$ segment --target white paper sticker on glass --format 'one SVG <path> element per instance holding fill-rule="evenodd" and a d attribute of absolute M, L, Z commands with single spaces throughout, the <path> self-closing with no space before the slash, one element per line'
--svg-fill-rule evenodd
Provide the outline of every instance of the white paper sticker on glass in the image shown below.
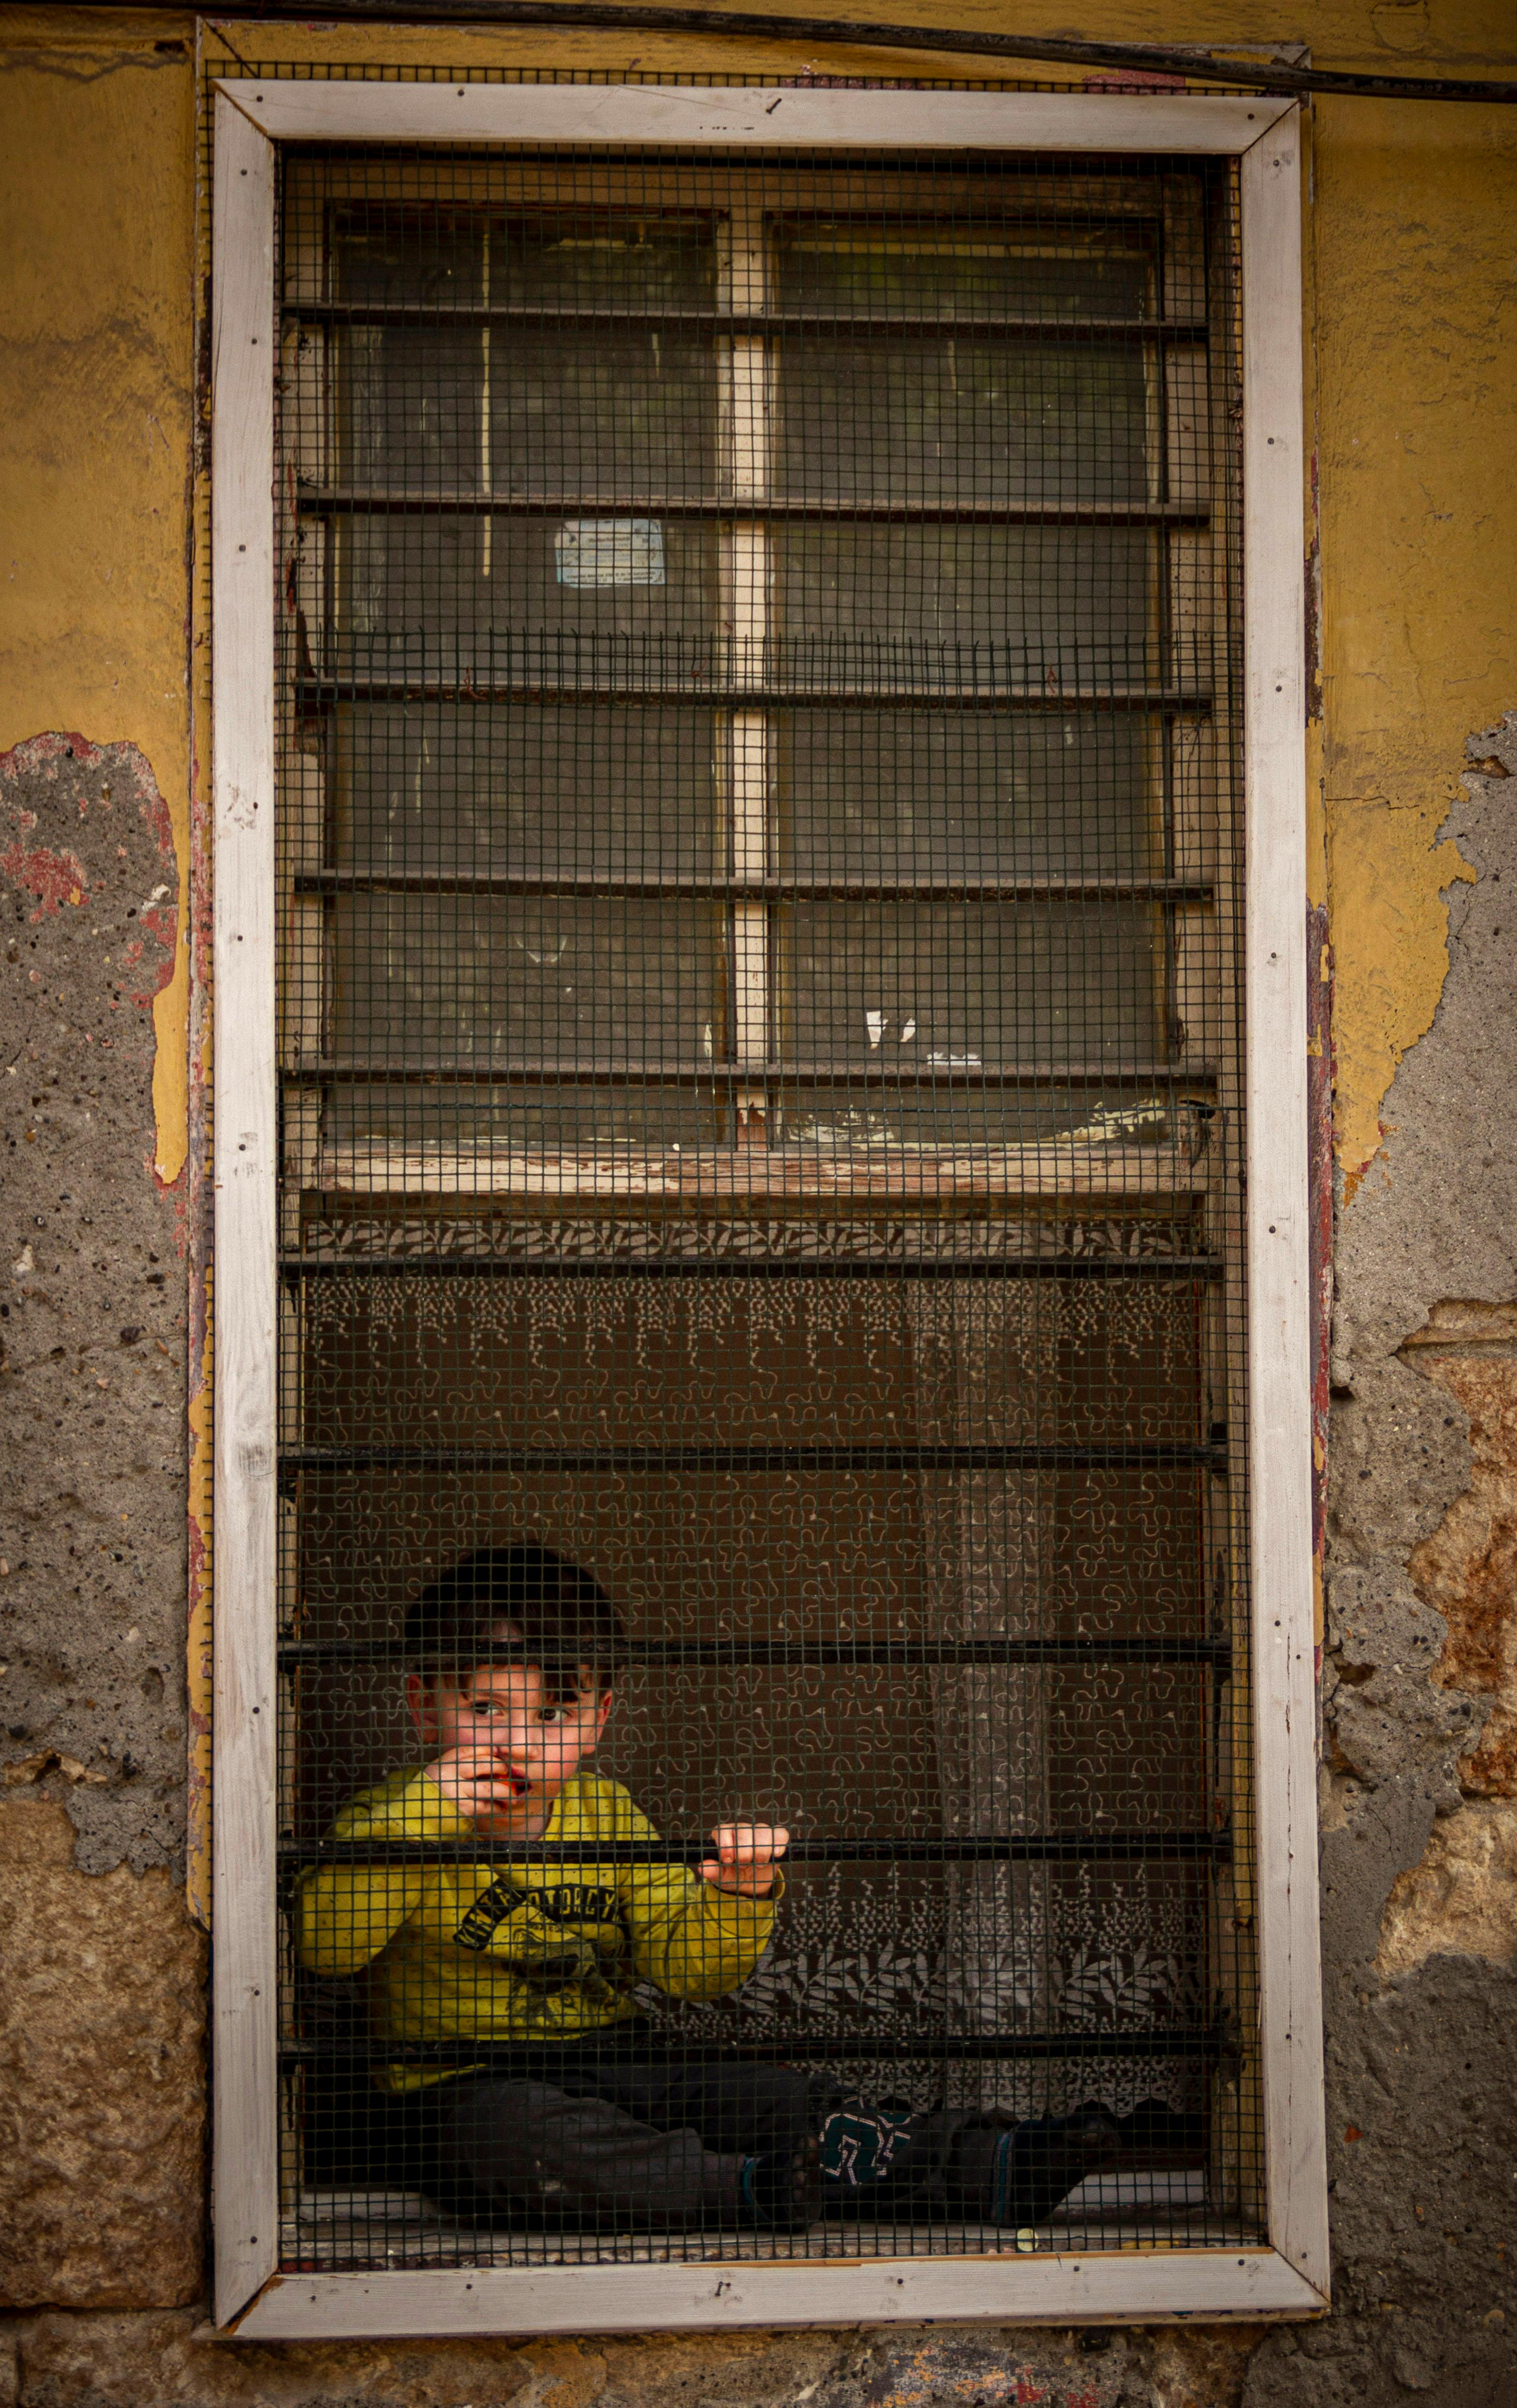
<path fill-rule="evenodd" d="M 554 537 L 556 578 L 559 585 L 576 588 L 598 588 L 626 586 L 662 586 L 665 581 L 663 531 L 659 522 L 636 518 L 570 520 Z"/>

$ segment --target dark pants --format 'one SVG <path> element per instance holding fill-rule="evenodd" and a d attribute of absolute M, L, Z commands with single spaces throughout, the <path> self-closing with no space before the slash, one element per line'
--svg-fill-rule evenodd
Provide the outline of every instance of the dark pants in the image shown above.
<path fill-rule="evenodd" d="M 969 2128 L 1007 2122 L 953 2111 L 922 2114 L 846 2099 L 836 2084 L 783 2066 L 740 2059 L 664 2059 L 621 2053 L 590 2043 L 523 2071 L 460 2080 L 435 2096 L 435 2179 L 426 2184 L 446 2206 L 477 2217 L 665 2228 L 731 2221 L 738 2202 L 742 2160 L 768 2154 L 793 2155 L 809 2139 L 822 2141 L 825 2213 L 937 2216 L 980 2207 L 955 2195 L 955 2146 Z"/>

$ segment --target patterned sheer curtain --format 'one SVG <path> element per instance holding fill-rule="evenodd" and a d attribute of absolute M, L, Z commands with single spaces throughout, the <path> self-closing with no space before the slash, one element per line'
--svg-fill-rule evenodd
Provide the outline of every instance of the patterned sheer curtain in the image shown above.
<path fill-rule="evenodd" d="M 970 2035 L 1051 2035 L 1066 2046 L 1090 2033 L 1091 2056 L 962 2057 L 946 2067 L 946 2103 L 1052 2114 L 1093 2096 L 1123 2113 L 1148 2097 L 1181 2111 L 1195 2104 L 1195 2081 L 1183 2063 L 1102 2057 L 1102 2034 L 1183 2022 L 1198 2014 L 1202 1941 L 1197 1897 L 1140 1864 L 1106 1868 L 1029 1855 L 1027 1860 L 947 1866 L 938 1980 L 947 2029 Z M 1156 1752 L 1163 1747 L 1166 1703 L 1117 1676 L 1047 1665 L 974 1666 L 941 1670 L 934 1681 L 943 1832 L 952 1840 L 991 1835 L 1037 1843 L 1046 1836 L 1095 1836 L 1122 1810 L 1102 1789 L 1113 1778 L 1151 1813 L 1164 1810 Z M 919 1438 L 924 1446 L 1051 1436 L 1088 1375 L 1091 1312 L 1058 1280 L 917 1283 L 909 1297 Z M 1081 1520 L 1052 1470 L 923 1472 L 923 1577 L 930 1623 L 942 1641 L 1049 1641 L 1072 1636 L 1068 1612 Z M 1110 1351 L 1152 1359 L 1187 1340 L 1170 1305 L 1150 1293 L 1139 1312 L 1103 1300 L 1098 1314 Z M 1115 1507 L 1138 1535 L 1149 1520 L 1140 1488 Z"/>
<path fill-rule="evenodd" d="M 973 1470 L 922 1475 L 924 1567 L 932 1624 L 944 1640 L 1037 1639 L 1039 1630 L 1038 1474 Z M 1046 1716 L 1042 1677 L 1038 1669 L 979 1666 L 940 1671 L 934 1682 L 944 1833 L 956 1840 L 980 1834 L 1024 1836 L 1047 1829 L 1049 1815 Z M 943 1977 L 949 2028 L 978 2035 L 1035 2029 L 1043 2021 L 1047 1990 L 1041 1866 L 992 1861 L 947 1868 Z M 1019 1286 L 922 1282 L 911 1297 L 920 1436 L 924 1444 L 971 1442 L 1007 1426 L 1007 1305 L 1021 1303 Z M 966 2058 L 948 2067 L 947 2103 L 1035 2112 L 1039 2069 L 1011 2060 Z"/>

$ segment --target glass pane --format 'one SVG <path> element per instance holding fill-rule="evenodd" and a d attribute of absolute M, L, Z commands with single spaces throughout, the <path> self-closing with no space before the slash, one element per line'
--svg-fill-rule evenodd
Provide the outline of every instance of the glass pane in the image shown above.
<path fill-rule="evenodd" d="M 899 879 L 1138 873 L 1150 866 L 1145 767 L 1152 729 L 1141 715 L 943 713 L 911 710 L 785 713 L 779 726 L 781 857 L 786 875 Z"/>
<path fill-rule="evenodd" d="M 481 462 L 481 347 L 477 330 L 441 322 L 432 325 L 341 327 L 336 334 L 336 351 L 340 479 L 353 485 L 412 481 L 441 489 L 477 490 Z M 437 309 L 477 307 L 482 292 L 483 229 L 431 216 L 416 221 L 364 225 L 339 234 L 334 268 L 336 297 L 351 306 Z"/>
<path fill-rule="evenodd" d="M 713 217 L 649 210 L 623 203 L 590 211 L 558 210 L 493 224 L 490 260 L 491 299 L 515 305 L 557 308 L 697 308 L 712 307 L 717 280 Z"/>
<path fill-rule="evenodd" d="M 714 344 L 640 327 L 452 326 L 446 324 L 341 328 L 338 387 L 343 405 L 341 447 L 346 480 L 509 493 L 708 491 L 713 479 L 716 408 Z M 348 234 L 339 246 L 338 292 L 350 305 L 426 308 L 708 308 L 714 290 L 714 252 L 708 221 L 618 227 L 615 219 L 582 222 L 403 225 Z"/>
<path fill-rule="evenodd" d="M 778 435 L 775 482 L 779 493 L 1002 504 L 1142 499 L 1148 494 L 1148 396 L 1143 349 L 1136 346 L 938 339 L 888 344 L 862 333 L 832 339 L 786 335 L 777 346 Z"/>
<path fill-rule="evenodd" d="M 515 900 L 362 895 L 337 899 L 334 922 L 335 1040 L 337 1054 L 377 1063 L 442 1058 L 467 1065 L 517 1056 L 614 1062 L 651 1055 L 697 1063 L 723 1053 L 722 917 L 716 910 L 694 904 L 550 898 Z"/>
<path fill-rule="evenodd" d="M 347 602 L 346 622 L 356 637 L 422 635 L 444 659 L 459 634 L 527 627 L 595 639 L 611 636 L 643 640 L 708 633 L 716 619 L 716 532 L 710 526 L 608 515 L 516 518 L 418 514 L 352 518 L 338 522 L 336 537 Z"/>
<path fill-rule="evenodd" d="M 432 706 L 345 707 L 336 715 L 337 808 L 335 859 L 348 869 L 667 878 L 708 873 L 715 853 L 714 725 L 708 711 L 599 706 Z"/>
<path fill-rule="evenodd" d="M 492 335 L 490 345 L 492 490 L 503 494 L 660 494 L 709 493 L 715 480 L 716 380 L 715 347 L 665 331 L 606 327 L 593 332 L 518 326 Z"/>
<path fill-rule="evenodd" d="M 999 229 L 980 231 L 963 222 L 928 232 L 878 232 L 858 224 L 781 226 L 777 246 L 780 306 L 846 315 L 1076 319 L 1083 317 L 1134 318 L 1153 313 L 1152 237 L 1130 224 L 1069 230 L 1060 236 L 1008 240 Z"/>
<path fill-rule="evenodd" d="M 542 1086 L 455 1088 L 422 1085 L 343 1085 L 334 1088 L 323 1115 L 323 1139 L 329 1146 L 405 1151 L 509 1152 L 593 1153 L 608 1145 L 675 1154 L 722 1143 L 731 1117 L 725 1098 L 695 1090 L 638 1083 L 618 1088 Z"/>
<path fill-rule="evenodd" d="M 915 675 L 967 679 L 978 665 L 985 675 L 1052 692 L 1103 682 L 1141 682 L 1157 668 L 1157 650 L 1148 639 L 1151 580 L 1158 568 L 1153 538 L 1145 529 L 867 524 L 780 526 L 774 535 L 781 626 L 786 636 L 848 641 L 854 675 L 912 675 L 910 653 L 893 656 L 892 644 L 903 641 L 924 655 Z"/>
<path fill-rule="evenodd" d="M 416 487 L 433 492 L 480 491 L 484 463 L 482 437 L 482 344 L 479 330 L 440 324 L 394 327 L 354 326 L 338 329 L 337 349 L 339 481 L 354 488 Z"/>
<path fill-rule="evenodd" d="M 482 295 L 485 227 L 482 218 L 463 221 L 435 205 L 408 217 L 377 212 L 338 225 L 335 259 L 335 289 L 338 298 L 351 307 L 401 307 L 444 308 L 477 306 Z"/>
<path fill-rule="evenodd" d="M 887 1069 L 972 1069 L 999 1064 L 1151 1060 L 1161 1040 L 1152 908 L 1118 905 L 1038 907 L 798 904 L 780 912 L 781 1004 L 785 1051 L 793 1059 L 848 1059 Z"/>
<path fill-rule="evenodd" d="M 336 292 L 351 306 L 403 305 L 439 308 L 490 305 L 591 308 L 615 303 L 630 308 L 709 308 L 715 292 L 714 221 L 709 215 L 635 212 L 613 206 L 589 213 L 568 207 L 519 217 L 449 209 L 434 202 L 409 215 L 374 211 L 339 224 L 336 240 Z"/>
<path fill-rule="evenodd" d="M 653 330 L 608 328 L 594 333 L 527 325 L 493 328 L 443 326 L 344 329 L 340 337 L 344 480 L 354 484 L 512 494 L 702 493 L 713 487 L 716 415 L 715 347 Z"/>

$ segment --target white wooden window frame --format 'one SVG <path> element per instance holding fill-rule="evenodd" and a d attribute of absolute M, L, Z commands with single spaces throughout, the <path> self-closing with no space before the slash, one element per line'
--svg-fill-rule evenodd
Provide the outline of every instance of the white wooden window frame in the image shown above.
<path fill-rule="evenodd" d="M 250 79 L 221 83 L 214 102 L 212 695 L 214 695 L 215 1346 L 214 2083 L 216 2318 L 247 2340 L 976 2319 L 1001 2323 L 1255 2318 L 1321 2314 L 1329 2293 L 1317 1868 L 1309 1422 L 1300 141 L 1295 106 L 1266 97 L 458 85 Z M 648 144 L 1227 155 L 1240 161 L 1244 432 L 1248 1405 L 1252 1466 L 1252 1713 L 1267 2245 L 944 2257 L 279 2273 L 275 1668 L 277 1218 L 274 381 L 277 353 L 275 195 L 279 141 Z"/>

